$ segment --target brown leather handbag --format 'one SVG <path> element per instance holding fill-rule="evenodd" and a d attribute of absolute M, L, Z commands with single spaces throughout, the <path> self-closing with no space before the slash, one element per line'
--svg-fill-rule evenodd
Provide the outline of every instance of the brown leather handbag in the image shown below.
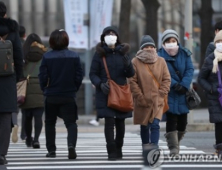
<path fill-rule="evenodd" d="M 123 85 L 119 85 L 117 84 L 111 79 L 106 62 L 105 56 L 104 58 L 103 56 L 103 61 L 106 72 L 108 78 L 108 82 L 110 87 L 110 91 L 108 95 L 108 101 L 107 106 L 113 109 L 123 112 L 128 112 L 133 110 L 133 100 L 132 95 L 131 93 L 129 84 Z"/>
<path fill-rule="evenodd" d="M 168 100 L 168 96 L 167 94 L 164 98 L 164 100 L 163 113 L 164 113 L 168 110 L 169 110 Z M 150 69 L 148 65 L 147 64 L 147 69 L 149 73 L 150 73 L 154 80 L 158 88 L 160 87 L 160 86 L 159 82 L 158 82 L 153 74 Z"/>

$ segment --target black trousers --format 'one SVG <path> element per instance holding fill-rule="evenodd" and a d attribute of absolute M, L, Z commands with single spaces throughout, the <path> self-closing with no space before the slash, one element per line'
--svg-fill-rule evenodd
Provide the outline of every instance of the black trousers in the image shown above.
<path fill-rule="evenodd" d="M 177 131 L 175 130 L 180 131 L 184 131 L 186 130 L 187 120 L 187 114 L 183 114 L 179 115 L 173 114 L 169 112 L 167 112 L 166 115 L 166 130 L 167 134 L 168 132 Z"/>
<path fill-rule="evenodd" d="M 125 132 L 125 119 L 109 118 L 105 118 L 105 127 L 104 132 L 105 130 L 105 136 L 107 145 L 117 144 L 115 145 L 120 148 L 124 145 L 123 144 Z M 116 129 L 116 136 L 114 136 L 114 126 Z"/>
<path fill-rule="evenodd" d="M 12 124 L 12 113 L 0 113 L 0 138 L 1 136 L 0 143 L 0 156 L 4 156 L 7 155 L 8 150 L 10 141 L 10 137 Z"/>
<path fill-rule="evenodd" d="M 76 147 L 77 137 L 77 127 L 76 120 L 78 116 L 77 115 L 77 107 L 76 103 L 74 99 L 67 98 L 67 99 L 51 98 L 47 99 L 46 97 L 45 106 L 45 127 L 46 141 L 46 145 L 48 152 L 56 151 L 55 139 L 56 135 L 56 130 L 55 128 L 56 124 L 57 116 L 63 119 L 64 122 L 67 129 L 68 134 L 67 141 L 67 145 L 70 146 Z"/>
<path fill-rule="evenodd" d="M 222 144 L 222 122 L 220 123 L 215 123 L 215 132 L 216 144 Z"/>
<path fill-rule="evenodd" d="M 27 140 L 31 140 L 32 136 L 32 130 L 33 126 L 32 121 L 34 116 L 34 130 L 35 128 L 34 133 L 35 131 L 34 137 L 34 141 L 39 141 L 39 137 L 43 126 L 42 117 L 44 110 L 44 108 L 32 108 L 30 109 L 22 109 L 23 116 L 25 117 L 25 121 L 24 123 L 25 127 L 25 131 L 27 139 Z"/>

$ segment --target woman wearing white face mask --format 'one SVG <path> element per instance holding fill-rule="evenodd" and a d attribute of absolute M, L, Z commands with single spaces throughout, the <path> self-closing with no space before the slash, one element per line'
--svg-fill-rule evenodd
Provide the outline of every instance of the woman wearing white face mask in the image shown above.
<path fill-rule="evenodd" d="M 166 113 L 166 133 L 165 135 L 169 150 L 170 150 L 170 155 L 175 155 L 179 154 L 179 143 L 183 137 L 186 131 L 187 119 L 187 115 L 189 112 L 186 102 L 186 98 L 185 96 L 186 92 L 190 87 L 193 75 L 194 70 L 193 65 L 191 59 L 191 52 L 183 47 L 179 43 L 179 38 L 178 33 L 174 30 L 169 29 L 164 31 L 162 35 L 162 48 L 158 50 L 158 55 L 164 58 L 167 63 L 168 68 L 171 76 L 171 82 L 170 91 L 168 95 L 168 99 L 169 109 Z"/>
<path fill-rule="evenodd" d="M 123 112 L 115 110 L 111 108 L 107 107 L 107 103 L 109 91 L 109 85 L 107 81 L 108 80 L 106 72 L 103 61 L 103 56 L 105 58 L 111 79 L 121 86 L 127 83 L 127 78 L 131 78 L 134 74 L 134 70 L 129 57 L 127 54 L 130 48 L 128 44 L 121 44 L 119 38 L 118 30 L 114 27 L 110 26 L 104 29 L 102 34 L 100 38 L 101 42 L 97 45 L 95 53 L 91 64 L 90 73 L 90 79 L 92 83 L 96 88 L 96 107 L 97 113 L 99 118 L 105 118 L 105 136 L 107 145 L 108 159 L 111 160 L 122 159 L 122 152 L 123 140 L 125 132 L 125 118 L 132 117 L 132 112 Z M 114 126 L 116 130 L 115 137 L 114 135 Z"/>
<path fill-rule="evenodd" d="M 219 77 L 217 72 L 220 71 L 220 75 L 222 75 L 222 31 L 219 31 L 216 35 L 214 40 L 214 44 L 216 48 L 213 53 L 212 53 L 206 58 L 204 63 L 201 69 L 198 77 L 198 81 L 199 83 L 205 91 L 208 101 L 208 109 L 210 116 L 210 122 L 215 124 L 215 134 L 216 142 L 214 146 L 216 150 L 216 155 L 217 153 L 218 157 L 222 157 L 222 107 L 219 101 L 219 97 L 218 86 L 219 88 L 218 77 Z"/>

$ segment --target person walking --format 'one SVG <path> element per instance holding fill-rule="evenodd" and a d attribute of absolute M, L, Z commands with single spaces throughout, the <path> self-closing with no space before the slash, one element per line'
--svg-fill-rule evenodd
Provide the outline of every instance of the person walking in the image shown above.
<path fill-rule="evenodd" d="M 12 44 L 13 48 L 13 56 L 15 73 L 7 76 L 0 76 L 0 131 L 0 137 L 1 135 L 0 144 L 0 165 L 8 164 L 5 156 L 7 155 L 10 139 L 11 130 L 12 122 L 12 112 L 17 112 L 17 97 L 16 82 L 18 82 L 23 76 L 23 54 L 18 32 L 18 26 L 17 22 L 7 17 L 6 13 L 7 11 L 6 5 L 1 1 L 0 2 L 0 37 L 3 39 L 10 40 Z"/>
<path fill-rule="evenodd" d="M 51 33 L 49 40 L 49 43 L 52 50 L 44 54 L 40 68 L 39 79 L 41 88 L 46 98 L 45 101 L 45 123 L 46 145 L 48 152 L 45 157 L 56 157 L 56 150 L 55 137 L 56 133 L 55 128 L 57 117 L 58 116 L 63 119 L 68 133 L 67 141 L 68 149 L 68 159 L 76 159 L 77 156 L 75 148 L 76 148 L 77 136 L 77 126 L 76 121 L 78 118 L 77 107 L 75 98 L 78 91 L 81 85 L 83 77 L 83 71 L 81 66 L 80 59 L 77 53 L 68 49 L 69 41 L 69 37 L 66 31 L 62 29 L 58 30 L 58 29 Z"/>
<path fill-rule="evenodd" d="M 43 55 L 46 51 L 47 50 L 43 44 L 40 38 L 37 34 L 33 33 L 32 32 L 27 38 L 23 46 L 24 56 L 25 62 L 24 71 L 24 75 L 28 80 L 26 93 L 26 97 L 25 102 L 19 107 L 22 109 L 22 113 L 25 118 L 24 127 L 25 127 L 26 137 L 26 143 L 27 147 L 40 148 L 39 138 L 42 128 L 43 124 L 42 121 L 42 117 L 44 110 L 44 100 L 42 92 L 40 88 L 38 76 L 39 72 L 39 68 L 42 60 Z M 32 126 L 33 128 L 32 121 L 34 117 L 34 138 L 33 140 L 32 133 Z"/>
<path fill-rule="evenodd" d="M 210 42 L 207 47 L 205 55 L 205 57 L 207 57 L 212 53 L 213 53 L 215 49 L 215 45 L 214 42 Z M 214 29 L 215 37 L 217 33 L 221 30 L 222 30 L 222 21 L 217 22 L 214 26 Z"/>
<path fill-rule="evenodd" d="M 156 46 L 154 41 L 150 35 L 144 35 L 141 40 L 140 49 L 135 56 L 132 61 L 135 70 L 135 74 L 130 80 L 130 85 L 134 100 L 134 124 L 140 124 L 140 132 L 142 143 L 143 149 L 149 150 L 150 149 L 158 148 L 159 134 L 160 127 L 159 123 L 162 118 L 164 105 L 164 99 L 170 90 L 170 86 L 171 78 L 165 61 L 162 57 L 158 57 L 156 50 Z"/>
<path fill-rule="evenodd" d="M 181 46 L 179 42 L 179 38 L 178 33 L 174 30 L 168 29 L 163 32 L 161 40 L 162 40 L 162 47 L 158 51 L 158 55 L 164 58 L 166 62 L 171 76 L 171 80 L 170 91 L 168 95 L 168 99 L 169 109 L 166 113 L 167 120 L 166 121 L 166 133 L 165 135 L 169 150 L 170 150 L 170 155 L 175 155 L 179 154 L 179 148 L 180 142 L 186 132 L 187 120 L 187 116 L 189 112 L 188 107 L 186 103 L 186 93 L 190 87 L 192 80 L 194 70 L 191 58 L 191 52 L 187 49 Z"/>
<path fill-rule="evenodd" d="M 24 26 L 20 25 L 19 28 L 19 34 L 22 45 L 23 46 L 25 42 L 26 36 L 26 30 Z"/>
<path fill-rule="evenodd" d="M 21 126 L 21 130 L 20 139 L 21 137 L 22 141 L 25 141 L 26 140 L 25 125 L 25 117 L 22 112 Z M 22 48 L 25 42 L 26 36 L 26 30 L 24 26 L 20 25 L 19 28 L 19 34 L 22 45 Z"/>
<path fill-rule="evenodd" d="M 119 36 L 118 29 L 112 26 L 109 26 L 104 29 L 100 38 L 101 42 L 96 46 L 96 51 L 93 57 L 90 70 L 89 76 L 92 83 L 96 89 L 96 107 L 97 113 L 99 118 L 105 118 L 105 126 L 104 131 L 105 135 L 108 158 L 110 160 L 122 159 L 122 149 L 125 131 L 125 119 L 131 117 L 132 117 L 132 112 L 123 112 L 107 107 L 108 94 L 110 90 L 108 80 L 103 61 L 103 56 L 105 58 L 110 75 L 111 79 L 121 86 L 127 83 L 127 78 L 132 77 L 135 73 L 130 59 L 127 53 L 129 52 L 129 45 L 125 43 L 121 44 Z M 114 137 L 114 126 L 116 130 L 116 134 Z"/>
<path fill-rule="evenodd" d="M 205 60 L 198 77 L 198 82 L 203 89 L 206 94 L 206 96 L 208 100 L 208 107 L 210 122 L 215 124 L 215 137 L 216 141 L 214 147 L 216 149 L 216 153 L 218 157 L 222 158 L 222 107 L 219 101 L 219 97 L 220 93 L 218 91 L 219 85 L 217 72 L 220 71 L 220 75 L 222 75 L 222 30 L 216 34 L 216 35 L 214 39 L 214 44 L 216 48 L 213 53 L 210 54 Z"/>
<path fill-rule="evenodd" d="M 14 127 L 13 126 L 11 138 L 13 143 L 16 143 L 18 140 L 18 122 L 17 117 L 19 112 L 19 108 L 18 107 L 17 112 L 13 112 L 12 115 L 12 123 Z M 24 40 L 26 36 L 25 33 L 25 28 L 23 26 L 19 26 L 19 34 L 22 45 L 23 48 L 23 45 L 25 41 L 26 40 Z M 25 142 L 26 136 L 24 128 L 24 117 L 22 113 L 21 126 L 21 134 L 20 136 L 23 142 L 24 140 Z"/>

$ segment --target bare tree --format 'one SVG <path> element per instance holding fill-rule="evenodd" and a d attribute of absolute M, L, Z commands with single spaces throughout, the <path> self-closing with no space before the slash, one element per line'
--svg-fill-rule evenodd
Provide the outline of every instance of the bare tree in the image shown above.
<path fill-rule="evenodd" d="M 213 13 L 212 4 L 211 0 L 201 0 L 201 8 L 199 12 L 199 14 L 201 21 L 201 51 L 200 64 L 199 66 L 201 67 L 203 63 L 204 62 L 206 49 L 210 41 L 212 41 L 211 36 L 212 35 L 208 33 L 212 30 L 212 17 Z"/>
<path fill-rule="evenodd" d="M 126 42 L 129 43 L 130 41 L 130 18 L 131 4 L 131 0 L 121 0 L 121 4 L 120 15 L 119 27 L 120 37 L 122 42 Z"/>
<path fill-rule="evenodd" d="M 145 34 L 148 34 L 152 36 L 155 42 L 158 42 L 158 28 L 157 24 L 158 18 L 157 11 L 160 5 L 158 1 L 159 0 L 141 0 L 143 4 L 146 11 L 146 21 Z"/>

